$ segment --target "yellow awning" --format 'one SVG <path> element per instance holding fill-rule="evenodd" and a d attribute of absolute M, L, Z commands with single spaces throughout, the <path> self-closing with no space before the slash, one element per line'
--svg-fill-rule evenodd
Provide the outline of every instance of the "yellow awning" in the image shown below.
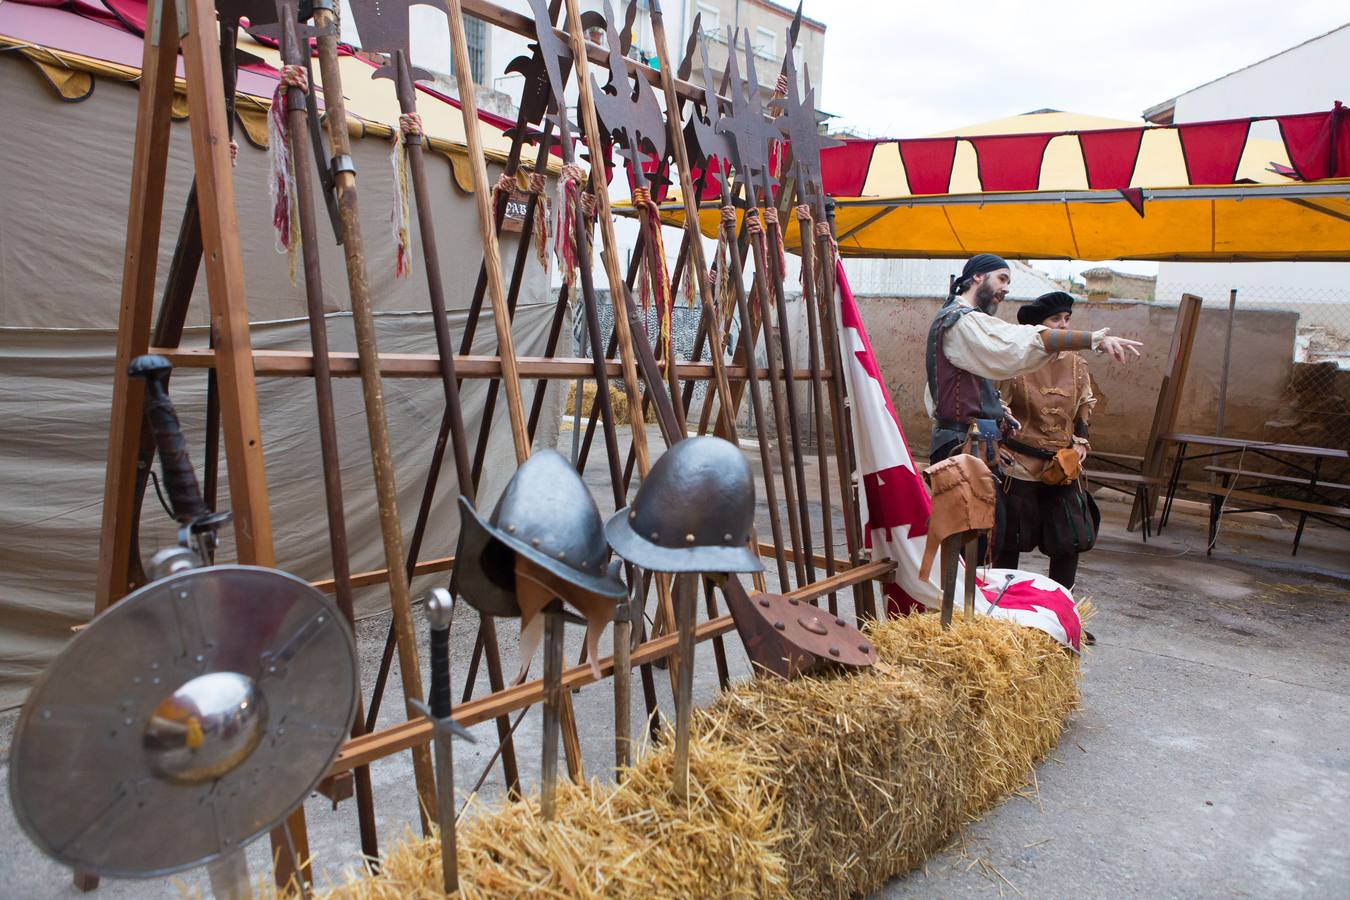
<path fill-rule="evenodd" d="M 1037 191 L 981 192 L 975 150 L 969 140 L 957 142 L 948 194 L 911 196 L 897 142 L 881 142 L 873 150 L 861 198 L 835 198 L 840 252 L 850 257 L 955 258 L 984 250 L 1015 258 L 1105 260 L 1118 259 L 1185 261 L 1288 260 L 1350 261 L 1350 180 L 1336 179 L 1303 183 L 1273 172 L 1271 164 L 1289 165 L 1284 142 L 1248 136 L 1237 171 L 1237 184 L 1190 186 L 1177 130 L 1073 113 L 1049 112 L 1023 115 L 967 126 L 937 137 L 972 137 L 1053 132 L 1042 158 Z M 1118 190 L 1090 190 L 1076 133 L 1121 128 L 1144 128 L 1130 184 L 1138 209 Z M 700 211 L 700 227 L 709 237 L 715 236 L 718 214 L 710 205 Z M 676 200 L 662 205 L 663 222 L 681 227 L 682 209 Z M 795 252 L 798 246 L 797 228 L 785 226 L 785 246 Z"/>
<path fill-rule="evenodd" d="M 1015 258 L 1103 260 L 1120 259 L 1184 261 L 1293 260 L 1350 261 L 1350 180 L 1330 180 L 1310 184 L 1254 185 L 1144 189 L 1143 216 L 1116 191 L 1054 191 L 882 198 L 836 198 L 836 225 L 841 255 L 850 257 L 955 258 L 984 250 Z M 716 235 L 718 211 L 710 206 L 700 209 L 700 228 L 710 238 Z M 668 203 L 662 205 L 663 222 L 673 226 L 683 225 L 682 207 Z M 796 252 L 798 244 L 796 227 L 785 228 L 786 249 Z"/>

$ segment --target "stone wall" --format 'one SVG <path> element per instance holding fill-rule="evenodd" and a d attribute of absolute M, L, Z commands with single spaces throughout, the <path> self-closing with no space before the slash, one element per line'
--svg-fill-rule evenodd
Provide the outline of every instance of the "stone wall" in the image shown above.
<path fill-rule="evenodd" d="M 1141 340 L 1145 345 L 1142 358 L 1125 366 L 1094 355 L 1089 356 L 1092 375 L 1101 396 L 1093 426 L 1093 445 L 1101 450 L 1141 453 L 1150 426 L 1175 327 L 1176 306 L 1127 300 L 1079 305 L 1074 325 L 1084 328 L 1110 327 L 1113 334 Z M 1238 308 L 1235 324 L 1226 413 L 1226 435 L 1263 439 L 1271 437 L 1272 423 L 1289 404 L 1297 313 Z M 902 424 L 917 452 L 926 448 L 931 428 L 923 407 L 924 374 L 923 353 L 927 329 L 941 302 L 937 298 L 919 300 L 869 296 L 857 300 Z M 1227 319 L 1227 310 L 1203 309 L 1177 427 L 1181 431 L 1214 433 Z M 1015 320 L 1017 304 L 1010 303 L 999 314 L 1006 320 Z"/>

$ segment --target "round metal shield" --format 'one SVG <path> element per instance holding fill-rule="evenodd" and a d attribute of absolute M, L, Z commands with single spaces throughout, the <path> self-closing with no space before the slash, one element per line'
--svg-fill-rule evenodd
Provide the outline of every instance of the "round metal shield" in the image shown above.
<path fill-rule="evenodd" d="M 358 700 L 354 642 L 349 628 L 332 602 L 301 579 L 270 569 L 225 565 L 186 571 L 149 584 L 110 608 L 73 639 L 38 681 L 19 719 L 10 757 L 10 794 L 18 822 L 42 850 L 64 864 L 101 875 L 146 878 L 190 868 L 236 850 L 282 822 L 318 784 L 348 733 Z"/>

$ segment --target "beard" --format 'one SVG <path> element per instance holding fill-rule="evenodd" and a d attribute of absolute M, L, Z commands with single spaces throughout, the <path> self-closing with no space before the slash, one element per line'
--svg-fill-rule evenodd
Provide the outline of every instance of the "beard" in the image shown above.
<path fill-rule="evenodd" d="M 975 308 L 989 315 L 994 315 L 1001 301 L 995 288 L 991 285 L 982 283 L 976 287 L 974 299 Z"/>

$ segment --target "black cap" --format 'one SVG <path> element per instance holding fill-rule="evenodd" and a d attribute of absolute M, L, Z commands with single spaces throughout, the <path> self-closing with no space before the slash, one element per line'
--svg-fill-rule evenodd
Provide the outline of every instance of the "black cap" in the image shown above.
<path fill-rule="evenodd" d="M 1073 296 L 1063 291 L 1053 291 L 1040 296 L 1033 301 L 1021 307 L 1017 313 L 1018 324 L 1029 325 L 1038 325 L 1043 323 L 1045 319 L 1062 312 L 1072 312 L 1074 301 Z"/>
<path fill-rule="evenodd" d="M 989 253 L 980 253 L 970 258 L 963 268 L 961 276 L 956 280 L 953 290 L 955 294 L 963 293 L 970 285 L 974 276 L 988 273 L 1010 267 L 1007 261 L 997 255 Z"/>

